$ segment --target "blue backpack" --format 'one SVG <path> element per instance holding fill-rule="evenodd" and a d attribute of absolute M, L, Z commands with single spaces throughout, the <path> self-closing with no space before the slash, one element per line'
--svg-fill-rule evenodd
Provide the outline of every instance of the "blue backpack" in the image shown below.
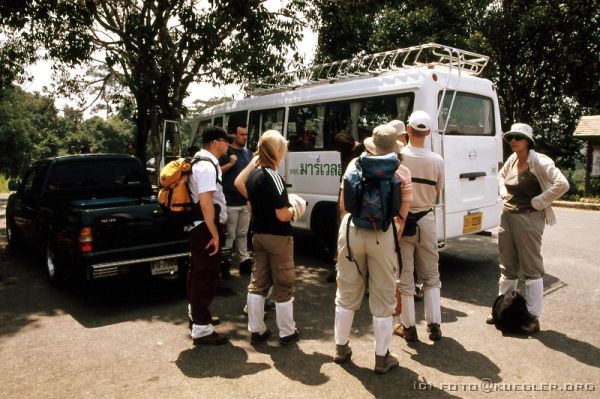
<path fill-rule="evenodd" d="M 353 223 L 356 227 L 387 231 L 394 216 L 398 215 L 402 201 L 401 194 L 401 182 L 395 173 L 400 163 L 395 153 L 379 156 L 372 156 L 364 153 L 355 161 L 356 168 L 345 173 L 343 184 L 345 210 L 351 214 Z"/>

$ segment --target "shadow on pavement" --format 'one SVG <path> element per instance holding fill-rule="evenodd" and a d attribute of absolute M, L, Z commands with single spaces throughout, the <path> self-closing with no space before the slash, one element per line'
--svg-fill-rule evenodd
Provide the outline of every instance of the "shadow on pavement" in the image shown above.
<path fill-rule="evenodd" d="M 497 240 L 492 237 L 477 235 L 470 235 L 449 240 L 444 248 L 440 252 L 439 266 L 442 285 L 441 293 L 442 297 L 485 307 L 491 307 L 497 295 L 498 289 L 498 281 L 500 274 Z M 544 278 L 545 296 L 557 290 L 566 287 L 566 284 L 550 274 L 546 274 Z M 519 292 L 524 292 L 521 282 Z"/>
<path fill-rule="evenodd" d="M 416 351 L 416 354 L 411 354 L 411 358 L 422 365 L 439 370 L 444 373 L 451 375 L 462 376 L 469 376 L 474 377 L 480 380 L 485 378 L 495 382 L 500 382 L 501 378 L 499 376 L 500 368 L 488 358 L 479 352 L 469 351 L 457 341 L 450 337 L 445 337 L 439 341 L 431 345 L 425 344 L 420 342 L 411 344 L 410 347 Z"/>
<path fill-rule="evenodd" d="M 282 374 L 290 380 L 297 381 L 305 385 L 313 386 L 325 384 L 330 378 L 321 371 L 322 366 L 327 363 L 331 363 L 332 359 L 331 356 L 316 352 L 309 354 L 305 353 L 299 349 L 298 345 L 296 343 L 285 346 L 279 346 L 278 344 L 262 345 L 254 346 L 258 353 L 259 352 L 270 356 L 273 362 L 274 367 Z"/>
<path fill-rule="evenodd" d="M 574 339 L 569 337 L 563 333 L 551 330 L 543 330 L 531 337 L 538 340 L 547 347 L 554 350 L 565 354 L 582 363 L 598 368 L 600 368 L 600 349 L 591 344 Z"/>
<path fill-rule="evenodd" d="M 391 370 L 384 375 L 378 375 L 374 373 L 372 369 L 358 366 L 352 362 L 340 366 L 349 374 L 353 376 L 376 398 L 394 398 L 403 397 L 412 386 L 413 390 L 408 397 L 414 397 L 423 396 L 431 398 L 458 398 L 442 390 L 429 385 L 425 385 L 420 382 L 418 374 L 411 370 L 400 366 Z"/>
<path fill-rule="evenodd" d="M 222 346 L 205 346 L 188 349 L 180 353 L 175 363 L 182 373 L 188 377 L 195 378 L 208 378 L 217 376 L 230 379 L 236 379 L 246 375 L 252 375 L 271 367 L 265 363 L 248 363 L 248 351 L 230 344 Z M 227 358 L 227 363 L 222 360 Z"/>

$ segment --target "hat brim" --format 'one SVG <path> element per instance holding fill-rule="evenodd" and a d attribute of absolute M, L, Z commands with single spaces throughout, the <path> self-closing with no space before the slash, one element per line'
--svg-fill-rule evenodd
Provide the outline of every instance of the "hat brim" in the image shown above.
<path fill-rule="evenodd" d="M 507 140 L 507 137 L 513 136 L 517 136 L 521 137 L 525 139 L 533 146 L 535 146 L 535 142 L 532 138 L 525 134 L 521 132 L 517 131 L 508 131 L 503 134 L 503 140 L 506 142 L 510 144 L 509 140 Z"/>
<path fill-rule="evenodd" d="M 374 142 L 372 137 L 367 137 L 363 143 L 366 149 L 370 154 L 377 155 L 386 155 L 392 153 L 399 153 L 401 148 L 404 147 L 402 143 L 396 140 L 394 145 L 388 148 L 388 147 L 384 148 L 376 146 Z"/>

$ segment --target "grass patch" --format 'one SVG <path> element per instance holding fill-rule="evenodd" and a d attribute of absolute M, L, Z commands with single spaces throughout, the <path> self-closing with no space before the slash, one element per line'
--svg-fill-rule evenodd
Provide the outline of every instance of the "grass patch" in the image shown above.
<path fill-rule="evenodd" d="M 8 180 L 2 175 L 0 175 L 0 193 L 2 193 L 9 192 L 8 187 Z"/>

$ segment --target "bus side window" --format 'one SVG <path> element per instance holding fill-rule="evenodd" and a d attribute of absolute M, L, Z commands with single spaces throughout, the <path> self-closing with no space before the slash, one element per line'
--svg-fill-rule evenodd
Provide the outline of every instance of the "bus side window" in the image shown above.
<path fill-rule="evenodd" d="M 223 117 L 221 116 L 217 117 L 215 117 L 213 121 L 213 125 L 219 127 L 223 128 Z"/>
<path fill-rule="evenodd" d="M 251 111 L 249 116 L 248 131 L 248 137 L 247 148 L 252 151 L 256 150 L 259 138 L 264 131 L 272 129 L 277 130 L 283 134 L 283 127 L 285 112 L 285 108 L 277 108 L 275 109 Z"/>
<path fill-rule="evenodd" d="M 247 118 L 247 111 L 240 111 L 242 112 L 237 112 L 226 115 L 228 116 L 227 121 L 227 132 L 231 134 L 236 134 L 236 130 L 238 126 L 246 126 Z"/>
<path fill-rule="evenodd" d="M 254 152 L 257 148 L 258 141 L 260 136 L 260 120 L 261 116 L 260 111 L 251 111 L 249 117 L 248 131 L 248 135 L 247 148 Z"/>
<path fill-rule="evenodd" d="M 333 143 L 333 139 L 337 133 L 344 131 L 350 133 L 353 137 L 358 138 L 358 133 L 356 127 L 351 118 L 351 107 L 350 102 L 346 101 L 341 102 L 334 102 L 326 104 L 324 131 L 324 149 L 329 150 L 334 150 Z"/>
<path fill-rule="evenodd" d="M 325 107 L 321 105 L 309 105 L 306 106 L 290 108 L 288 123 L 287 136 L 290 151 L 304 151 L 324 148 L 323 126 Z"/>

